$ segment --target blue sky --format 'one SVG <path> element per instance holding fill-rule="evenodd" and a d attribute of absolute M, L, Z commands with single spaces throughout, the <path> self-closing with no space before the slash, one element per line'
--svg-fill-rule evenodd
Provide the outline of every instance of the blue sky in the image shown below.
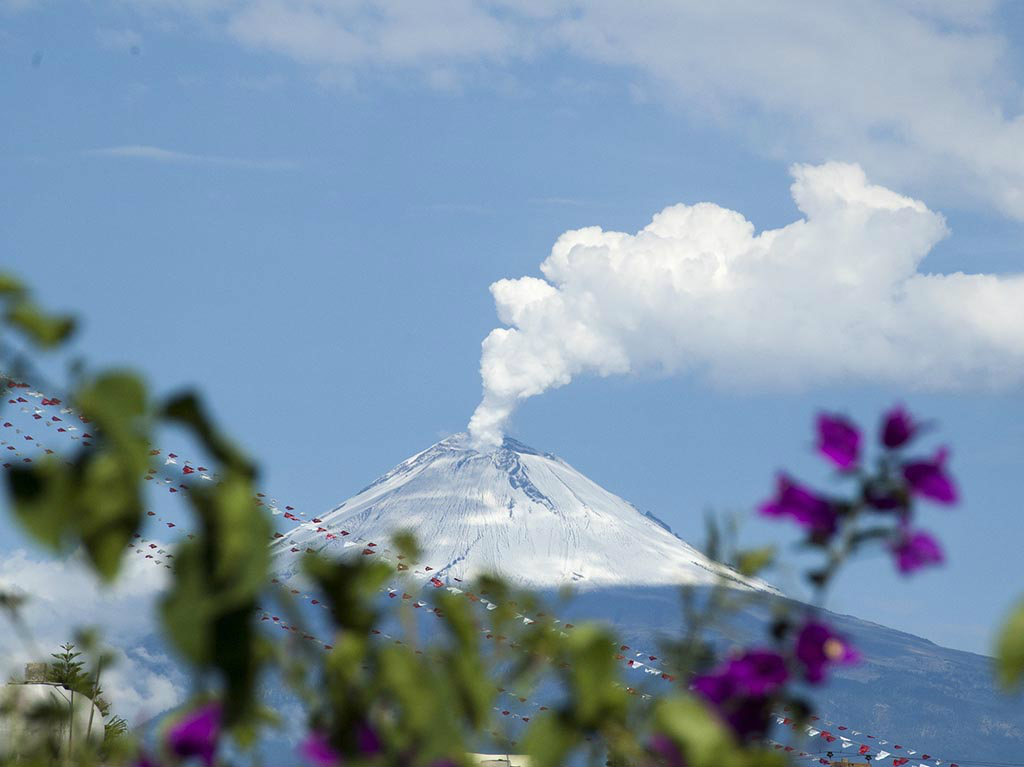
<path fill-rule="evenodd" d="M 869 179 L 943 214 L 950 232 L 917 267 L 922 273 L 985 273 L 1003 278 L 1024 268 L 1024 67 L 1021 6 L 980 3 L 864 3 L 850 8 L 780 4 L 770 13 L 740 2 L 702 11 L 674 3 L 623 16 L 621 3 L 567 9 L 556 3 L 441 3 L 424 19 L 404 4 L 139 0 L 107 5 L 0 1 L 0 86 L 5 126 L 0 135 L 0 239 L 4 264 L 31 282 L 48 305 L 77 312 L 84 320 L 76 348 L 95 362 L 137 365 L 161 393 L 198 384 L 225 426 L 262 460 L 268 489 L 302 509 L 323 510 L 349 496 L 397 462 L 465 425 L 480 399 L 480 343 L 499 322 L 488 286 L 499 279 L 535 276 L 561 233 L 589 225 L 632 234 L 668 205 L 708 201 L 741 213 L 759 230 L 781 228 L 802 217 L 789 192 L 791 163 L 859 163 Z M 926 508 L 921 520 L 947 547 L 947 566 L 904 580 L 883 555 L 850 567 L 829 606 L 960 648 L 988 652 L 993 627 L 1020 588 L 1024 349 L 1013 315 L 970 295 L 969 307 L 937 301 L 934 313 L 991 320 L 1004 346 L 968 335 L 950 339 L 949 357 L 983 356 L 970 370 L 942 370 L 931 383 L 917 373 L 797 376 L 793 382 L 711 380 L 698 369 L 670 375 L 642 367 L 605 378 L 585 368 L 569 384 L 525 401 L 508 427 L 521 441 L 558 454 L 604 486 L 668 521 L 683 537 L 700 542 L 705 510 L 746 513 L 745 540 L 792 541 L 791 530 L 750 516 L 783 466 L 831 488 L 832 477 L 812 452 L 811 420 L 820 408 L 843 410 L 873 429 L 881 410 L 897 400 L 941 426 L 923 447 L 948 442 L 965 501 L 955 509 Z M 0 551 L 28 545 L 0 519 Z M 918 346 L 935 346 L 945 338 L 927 324 Z M 826 357 L 806 369 L 828 369 Z"/>

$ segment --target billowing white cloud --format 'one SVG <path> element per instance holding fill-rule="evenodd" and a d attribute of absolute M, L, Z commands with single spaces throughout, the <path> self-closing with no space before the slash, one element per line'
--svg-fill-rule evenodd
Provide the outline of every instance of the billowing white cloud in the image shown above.
<path fill-rule="evenodd" d="M 5 552 L 0 565 L 0 591 L 24 595 L 28 599 L 19 613 L 31 636 L 27 642 L 3 614 L 0 619 L 0 679 L 19 674 L 26 662 L 46 659 L 61 643 L 73 640 L 76 629 L 91 626 L 101 629 L 103 642 L 116 650 L 117 662 L 103 671 L 102 683 L 114 713 L 122 715 L 132 724 L 137 724 L 181 702 L 187 691 L 186 681 L 170 659 L 150 647 L 156 622 L 155 599 L 167 582 L 168 571 L 140 558 L 129 556 L 124 561 L 124 571 L 112 586 L 101 583 L 77 554 L 63 560 L 35 556 L 22 549 Z"/>
<path fill-rule="evenodd" d="M 921 202 L 869 183 L 860 166 L 833 162 L 818 166 L 794 165 L 792 195 L 804 217 L 784 227 L 759 233 L 740 213 L 709 203 L 668 206 L 636 235 L 588 227 L 563 233 L 540 268 L 545 278 L 502 279 L 491 286 L 499 318 L 508 327 L 495 329 L 484 339 L 481 366 L 484 396 L 469 425 L 478 445 L 496 444 L 510 415 L 522 401 L 587 373 L 603 376 L 636 372 L 691 373 L 723 386 L 763 385 L 796 387 L 831 381 L 880 381 L 933 389 L 998 388 L 1024 383 L 1024 276 L 930 274 L 919 270 L 923 258 L 948 233 L 944 219 Z"/>
<path fill-rule="evenodd" d="M 1000 22 L 996 0 L 863 0 L 857 3 L 735 0 L 630 3 L 619 0 L 445 0 L 425 4 L 400 0 L 131 0 L 147 21 L 160 9 L 252 50 L 273 52 L 310 66 L 321 81 L 350 82 L 364 71 L 415 71 L 427 85 L 450 87 L 467 79 L 478 84 L 506 82 L 499 69 L 554 53 L 611 67 L 633 81 L 633 88 L 739 138 L 754 149 L 789 162 L 845 157 L 857 161 L 877 179 L 946 202 L 971 201 L 1024 220 L 1024 90 L 1013 40 Z"/>

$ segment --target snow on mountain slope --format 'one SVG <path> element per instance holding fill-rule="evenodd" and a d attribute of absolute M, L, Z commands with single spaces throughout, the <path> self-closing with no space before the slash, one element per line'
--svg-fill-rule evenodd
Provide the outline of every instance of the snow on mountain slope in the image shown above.
<path fill-rule="evenodd" d="M 544 588 L 572 584 L 580 590 L 610 586 L 647 586 L 681 584 L 710 584 L 723 575 L 736 587 L 775 592 L 774 588 L 717 565 L 652 518 L 603 488 L 554 455 L 539 452 L 509 438 L 500 448 L 486 453 L 474 450 L 465 434 L 456 434 L 403 462 L 358 494 L 275 544 L 279 571 L 286 577 L 296 571 L 297 554 L 309 547 L 329 553 L 347 551 L 360 553 L 370 540 L 383 548 L 397 531 L 414 532 L 422 550 L 420 563 L 435 568 L 426 577 L 470 579 L 486 573 L 496 573 L 521 586 Z"/>

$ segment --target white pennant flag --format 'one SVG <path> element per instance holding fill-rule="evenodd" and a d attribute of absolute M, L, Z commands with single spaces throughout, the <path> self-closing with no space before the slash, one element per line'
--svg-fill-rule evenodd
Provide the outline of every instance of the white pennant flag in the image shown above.
<path fill-rule="evenodd" d="M 874 761 L 878 761 L 886 758 L 891 754 L 881 749 L 876 755 Z"/>

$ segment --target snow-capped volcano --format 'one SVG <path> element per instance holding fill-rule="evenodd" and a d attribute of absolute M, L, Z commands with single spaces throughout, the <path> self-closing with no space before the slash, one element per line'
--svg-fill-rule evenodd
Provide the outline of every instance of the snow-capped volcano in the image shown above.
<path fill-rule="evenodd" d="M 361 552 L 372 543 L 379 554 L 398 531 L 413 531 L 421 547 L 420 566 L 430 566 L 429 577 L 467 580 L 486 573 L 498 574 L 519 585 L 540 588 L 573 584 L 579 589 L 613 586 L 650 586 L 711 583 L 723 575 L 736 587 L 773 591 L 772 587 L 717 565 L 651 517 L 595 483 L 561 459 L 506 438 L 500 448 L 485 452 L 474 450 L 466 434 L 455 434 L 406 460 L 354 496 L 276 543 L 282 575 L 291 570 L 289 552 L 311 548 L 328 552 L 352 549 Z"/>

